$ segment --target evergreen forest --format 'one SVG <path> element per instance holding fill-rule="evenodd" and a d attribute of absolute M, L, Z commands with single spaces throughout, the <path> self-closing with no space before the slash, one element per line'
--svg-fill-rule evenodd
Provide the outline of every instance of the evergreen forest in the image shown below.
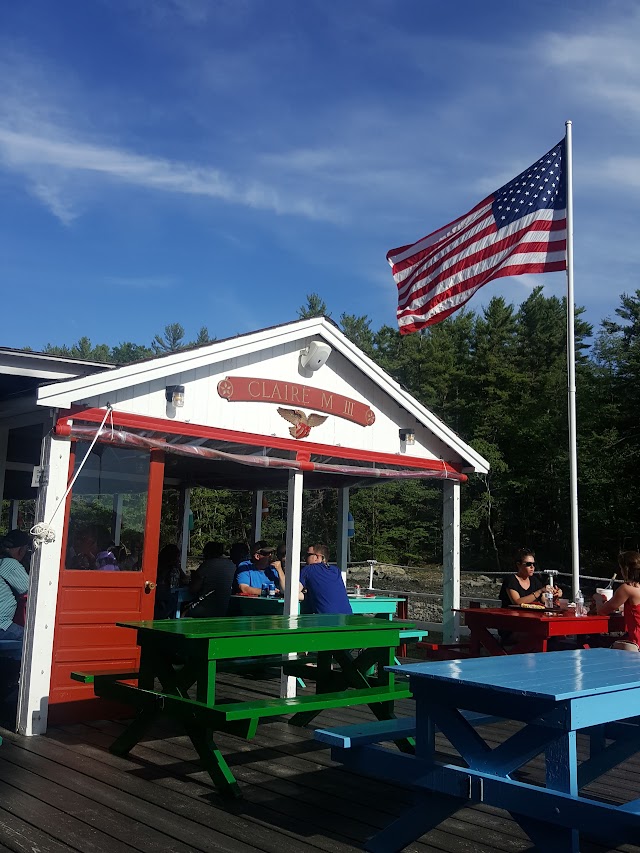
<path fill-rule="evenodd" d="M 492 469 L 487 476 L 472 475 L 462 489 L 463 569 L 503 570 L 516 546 L 532 547 L 546 567 L 569 568 L 570 532 L 565 299 L 545 296 L 540 286 L 518 308 L 497 296 L 481 311 L 464 310 L 420 333 L 403 337 L 391 325 L 373 329 L 369 317 L 343 314 L 337 323 L 343 333 L 489 461 Z M 577 407 L 581 564 L 586 572 L 609 568 L 620 549 L 636 549 L 640 544 L 640 495 L 636 481 L 640 468 L 640 428 L 636 415 L 640 405 L 640 289 L 633 295 L 622 294 L 616 316 L 593 328 L 583 320 L 583 310 L 576 309 Z M 378 485 L 351 492 L 351 506 L 356 530 L 351 546 L 351 561 L 371 560 L 409 566 L 441 562 L 442 493 L 440 483 L 412 481 Z M 197 489 L 191 494 L 194 523 L 190 549 L 197 555 L 208 539 L 245 540 L 250 536 L 250 495 Z M 149 345 L 128 342 L 112 347 L 83 338 L 73 345 L 47 345 L 45 352 L 83 359 L 124 363 L 211 341 L 206 326 L 189 342 L 181 324 L 169 324 Z M 324 541 L 335 548 L 336 492 L 306 492 L 302 541 Z M 275 542 L 283 540 L 286 526 L 286 493 L 267 493 L 268 512 L 263 524 L 263 535 Z M 164 541 L 176 540 L 177 496 L 167 492 Z M 310 294 L 298 317 L 331 316 L 319 294 Z"/>

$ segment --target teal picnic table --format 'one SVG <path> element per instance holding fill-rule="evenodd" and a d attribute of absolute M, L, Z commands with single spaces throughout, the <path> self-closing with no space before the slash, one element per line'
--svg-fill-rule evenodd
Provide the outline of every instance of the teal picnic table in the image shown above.
<path fill-rule="evenodd" d="M 279 615 L 284 613 L 285 598 L 281 597 L 264 597 L 256 595 L 231 595 L 232 608 L 240 615 Z M 397 597 L 363 594 L 348 596 L 354 614 L 365 614 L 384 615 L 391 620 L 396 612 L 398 604 L 406 599 Z"/>
<path fill-rule="evenodd" d="M 261 719 L 293 713 L 289 723 L 300 726 L 310 723 L 323 709 L 366 704 L 378 720 L 394 719 L 394 700 L 412 696 L 406 683 L 396 683 L 394 674 L 384 669 L 392 664 L 402 628 L 390 621 L 355 615 L 254 616 L 250 617 L 170 620 L 116 623 L 121 627 L 136 630 L 141 653 L 139 672 L 115 672 L 71 673 L 75 680 L 93 684 L 96 695 L 135 707 L 137 715 L 109 749 L 115 754 L 126 755 L 142 738 L 160 714 L 180 721 L 215 784 L 223 793 L 239 796 L 238 784 L 214 740 L 215 731 L 234 734 L 248 739 L 254 736 Z M 279 661 L 284 666 L 296 664 L 289 656 L 296 655 L 303 664 L 309 652 L 313 655 L 316 694 L 231 702 L 220 701 L 217 681 L 218 667 L 230 661 L 261 658 Z M 398 739 L 398 746 L 407 752 L 412 749 L 411 739 Z"/>

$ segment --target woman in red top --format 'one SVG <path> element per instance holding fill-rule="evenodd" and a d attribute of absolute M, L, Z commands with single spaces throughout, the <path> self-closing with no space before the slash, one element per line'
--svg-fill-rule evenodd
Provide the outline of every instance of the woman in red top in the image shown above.
<path fill-rule="evenodd" d="M 626 635 L 625 640 L 614 644 L 612 648 L 621 648 L 631 651 L 640 651 L 640 553 L 633 551 L 624 551 L 619 556 L 619 564 L 624 582 L 618 588 L 610 601 L 604 603 L 600 610 L 601 614 L 609 615 L 623 606 Z"/>

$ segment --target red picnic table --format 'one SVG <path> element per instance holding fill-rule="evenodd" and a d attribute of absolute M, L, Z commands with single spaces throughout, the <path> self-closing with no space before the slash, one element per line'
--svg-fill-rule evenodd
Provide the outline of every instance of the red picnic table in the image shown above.
<path fill-rule="evenodd" d="M 547 651 L 549 639 L 574 635 L 605 634 L 624 631 L 624 622 L 622 614 L 576 616 L 573 609 L 555 612 L 540 610 L 509 608 L 464 608 L 458 611 L 464 615 L 466 624 L 470 632 L 470 656 L 479 656 L 482 647 L 491 655 L 497 656 Z M 490 633 L 490 629 L 512 633 L 519 635 L 516 644 L 506 652 L 495 637 Z"/>

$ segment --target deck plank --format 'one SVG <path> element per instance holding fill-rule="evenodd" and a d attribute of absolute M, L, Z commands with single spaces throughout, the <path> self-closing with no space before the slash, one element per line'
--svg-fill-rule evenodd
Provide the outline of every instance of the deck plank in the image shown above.
<path fill-rule="evenodd" d="M 46 737 L 26 738 L 0 731 L 5 740 L 0 753 L 0 851 L 54 853 L 154 853 L 161 850 L 239 853 L 355 853 L 372 834 L 395 818 L 412 799 L 409 789 L 353 775 L 331 759 L 329 750 L 312 739 L 312 731 L 289 726 L 285 718 L 276 718 L 260 725 L 256 738 L 249 742 L 224 733 L 216 737 L 243 790 L 244 800 L 232 803 L 218 795 L 183 730 L 161 719 L 127 759 L 109 754 L 108 747 L 123 728 L 123 722 L 104 721 L 52 729 Z M 508 814 L 486 805 L 466 806 L 426 836 L 406 848 L 407 853 L 523 853 L 532 849 L 528 839 Z M 592 794 L 616 800 L 640 795 L 640 759 L 638 755 L 590 786 Z M 224 674 L 221 695 L 229 701 L 278 695 L 278 679 Z M 368 708 L 326 710 L 313 723 L 325 727 L 373 719 Z M 515 724 L 501 723 L 481 729 L 494 746 L 514 732 Z M 540 782 L 544 763 L 539 757 L 524 768 L 523 777 Z M 447 761 L 454 755 L 449 743 L 439 735 L 438 749 Z M 412 715 L 412 701 L 397 702 L 398 715 Z M 608 848 L 585 841 L 583 853 L 603 853 Z M 619 853 L 640 853 L 640 846 L 626 845 L 611 849 Z"/>

